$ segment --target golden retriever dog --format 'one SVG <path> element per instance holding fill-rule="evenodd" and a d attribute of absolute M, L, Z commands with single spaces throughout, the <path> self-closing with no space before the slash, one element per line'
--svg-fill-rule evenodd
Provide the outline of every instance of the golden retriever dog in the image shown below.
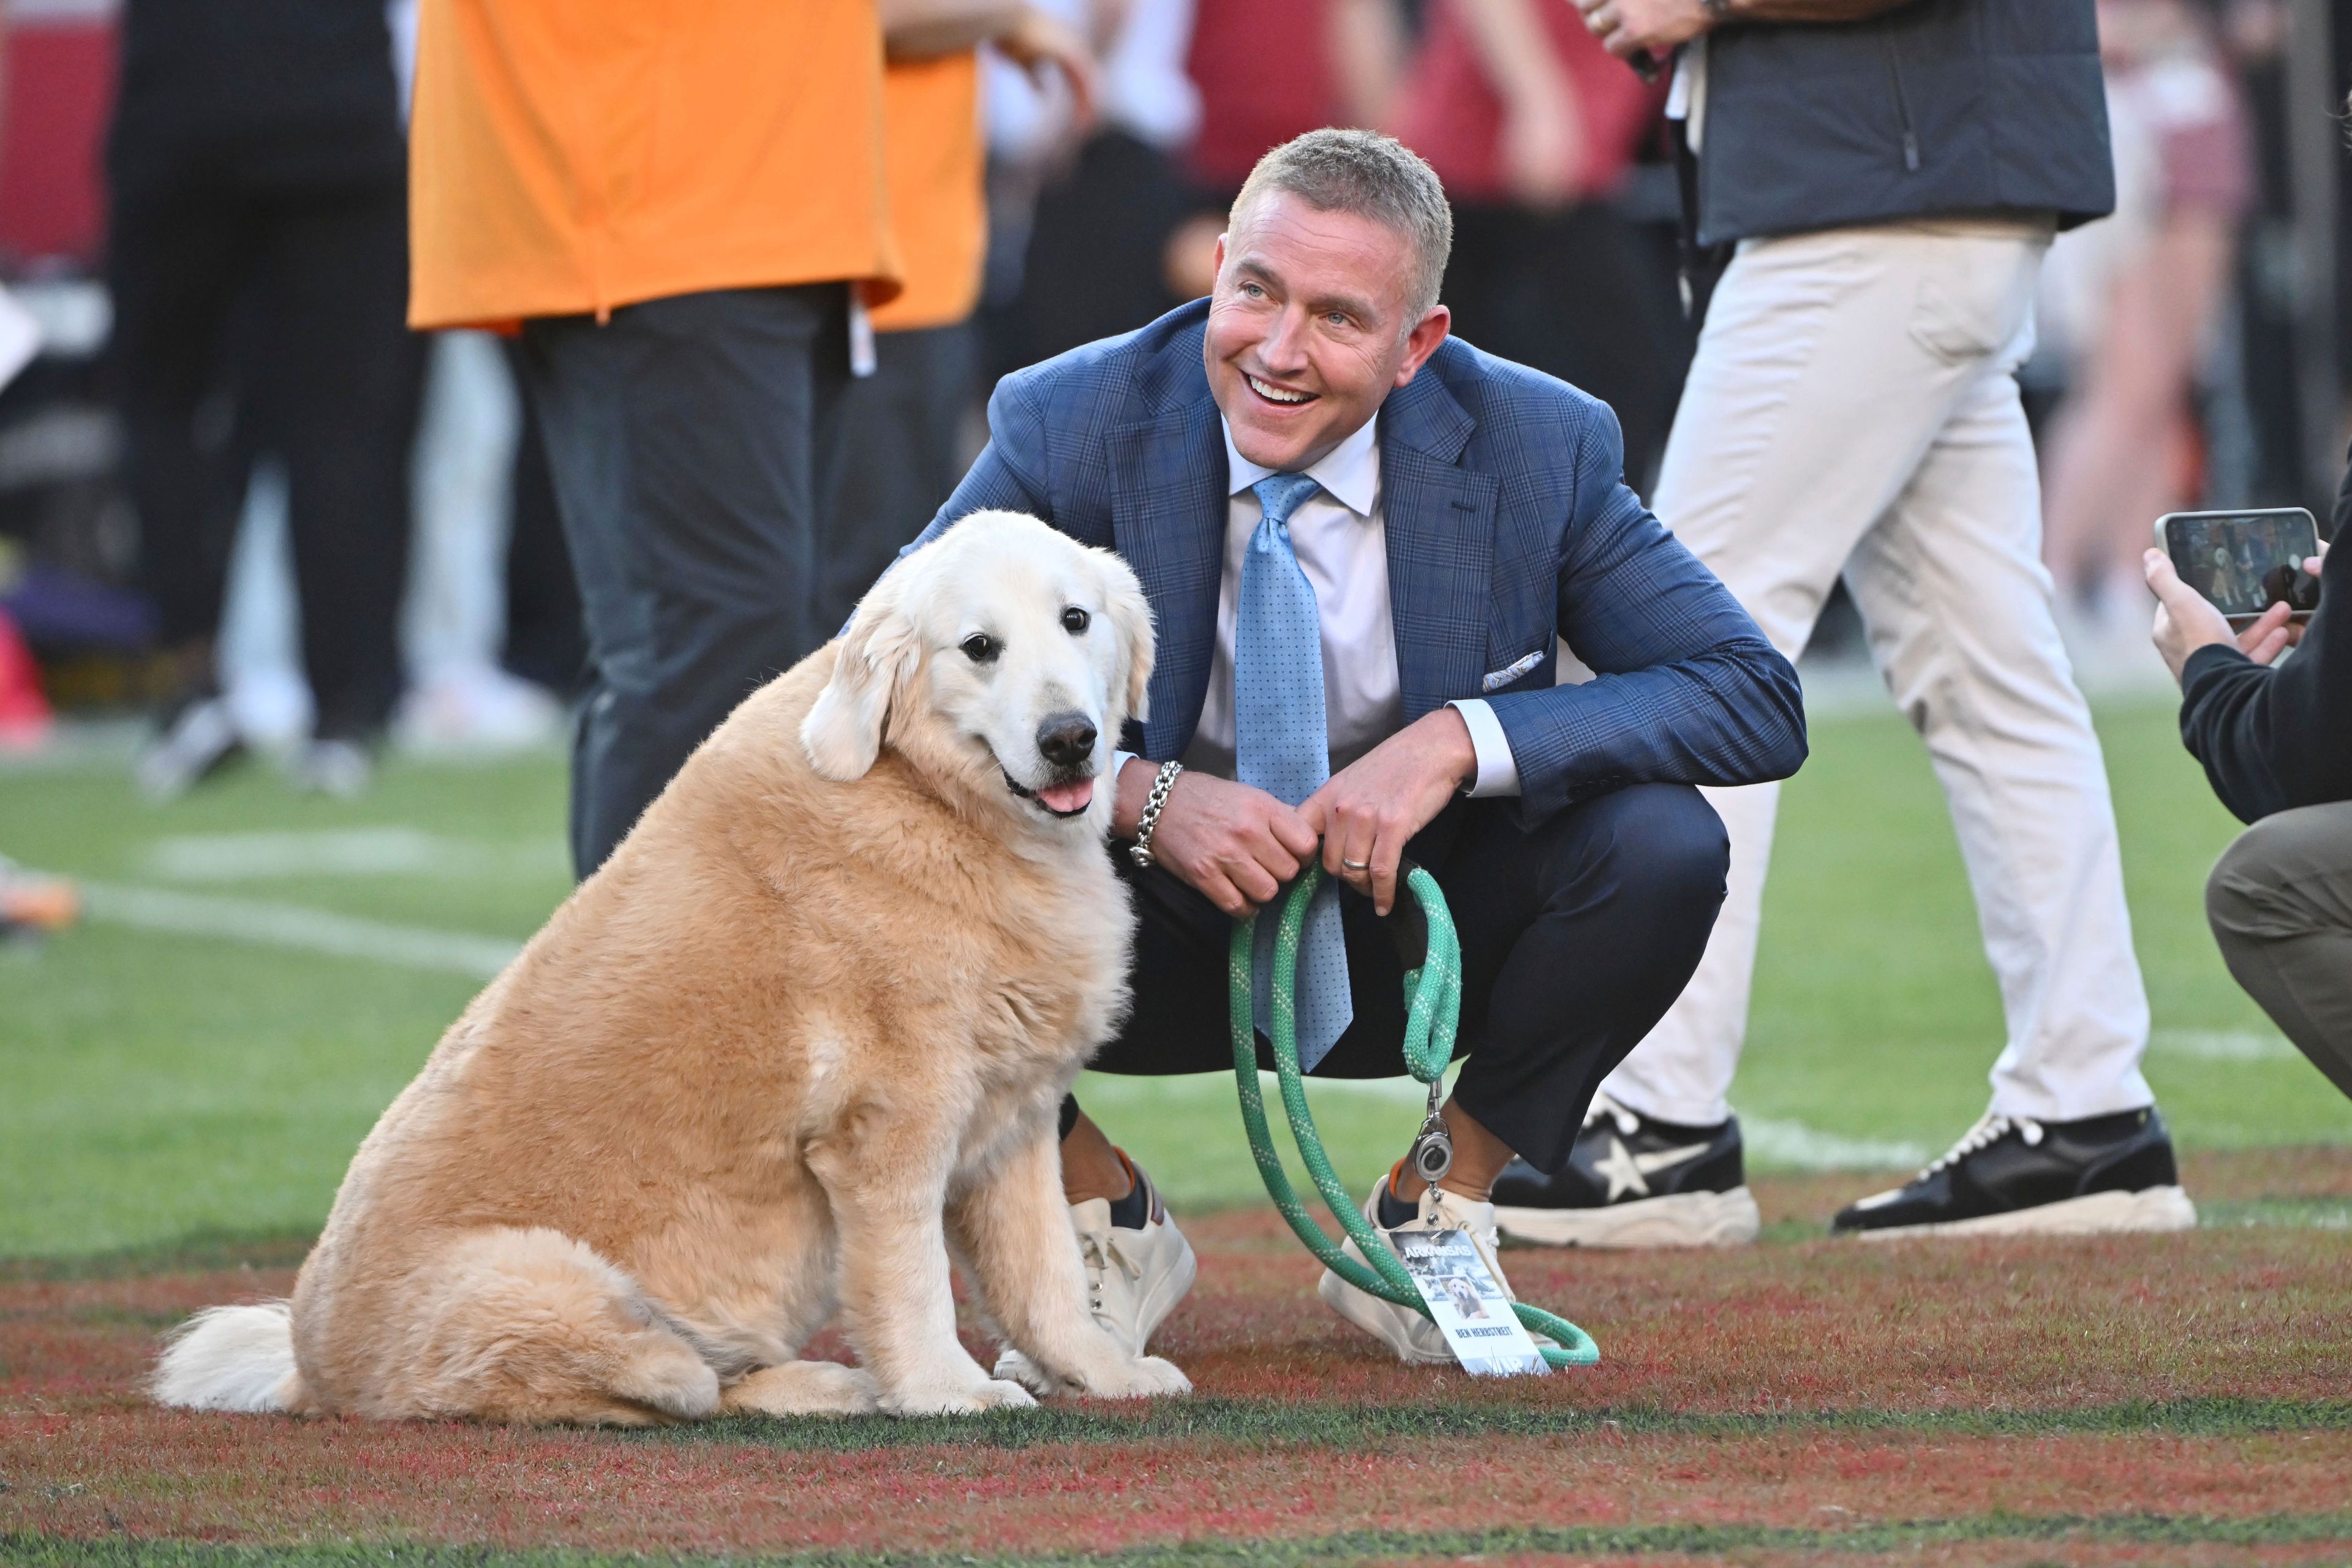
<path fill-rule="evenodd" d="M 1175 1365 L 1127 1353 L 1087 1313 L 1082 1263 L 1060 1184 L 1055 1108 L 1082 1065 L 1121 1019 L 1132 912 L 1105 853 L 1112 791 L 1098 786 L 1124 721 L 1142 710 L 1153 646 L 1148 606 L 1128 566 L 1024 516 L 982 512 L 902 562 L 863 601 L 845 636 L 750 697 L 694 755 L 624 842 L 465 1012 L 361 1146 L 289 1300 L 208 1310 L 167 1345 L 152 1390 L 168 1405 L 371 1416 L 645 1425 L 733 1414 L 962 1413 L 1034 1402 L 1024 1386 L 991 1378 L 958 1342 L 951 1251 L 996 1330 L 1033 1363 L 1044 1387 L 1118 1397 L 1189 1392 Z M 838 1312 L 862 1365 L 798 1359 L 803 1345 Z"/>

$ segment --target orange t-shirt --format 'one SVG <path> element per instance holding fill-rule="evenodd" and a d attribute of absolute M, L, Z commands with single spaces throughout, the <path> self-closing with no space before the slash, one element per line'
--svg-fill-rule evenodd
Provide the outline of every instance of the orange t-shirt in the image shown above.
<path fill-rule="evenodd" d="M 883 169 L 882 40 L 874 0 L 422 0 L 411 132 L 412 326 L 498 324 L 526 317 L 605 311 L 634 301 L 724 288 L 865 279 L 876 301 L 894 293 L 900 266 L 887 229 Z"/>
<path fill-rule="evenodd" d="M 873 311 L 877 329 L 894 330 L 946 325 L 964 320 L 978 303 L 987 231 L 983 180 L 983 150 L 978 113 L 979 69 L 976 51 L 968 51 L 925 60 L 891 62 L 884 85 L 886 153 L 890 221 L 903 263 L 904 290 L 894 301 Z"/>

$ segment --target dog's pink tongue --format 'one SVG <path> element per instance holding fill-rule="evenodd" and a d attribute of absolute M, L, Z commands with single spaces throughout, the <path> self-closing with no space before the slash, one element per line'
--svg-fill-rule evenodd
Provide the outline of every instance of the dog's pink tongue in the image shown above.
<path fill-rule="evenodd" d="M 1094 791 L 1094 782 L 1089 779 L 1068 784 L 1041 788 L 1037 793 L 1038 798 L 1057 814 L 1069 815 L 1082 810 L 1090 803 Z"/>

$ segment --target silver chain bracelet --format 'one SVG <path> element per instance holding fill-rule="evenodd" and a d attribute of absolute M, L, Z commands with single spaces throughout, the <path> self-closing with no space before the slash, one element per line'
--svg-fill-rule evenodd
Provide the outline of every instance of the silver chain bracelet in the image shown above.
<path fill-rule="evenodd" d="M 1150 846 L 1157 823 L 1177 777 L 1184 770 L 1181 762 L 1171 760 L 1160 764 L 1144 807 L 1139 816 L 1134 839 L 1128 853 L 1138 868 L 1149 868 L 1156 863 Z"/>

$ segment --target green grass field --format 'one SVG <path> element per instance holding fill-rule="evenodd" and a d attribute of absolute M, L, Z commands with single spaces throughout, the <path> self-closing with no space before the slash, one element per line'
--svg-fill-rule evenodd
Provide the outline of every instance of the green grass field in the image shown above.
<path fill-rule="evenodd" d="M 371 798 L 351 805 L 293 796 L 269 771 L 255 767 L 168 809 L 142 805 L 111 762 L 0 771 L 0 855 L 92 881 L 94 919 L 52 941 L 0 953 L 0 1258 L 79 1255 L 306 1233 L 320 1222 L 352 1147 L 479 984 L 465 951 L 393 963 L 282 944 L 323 915 L 493 940 L 519 942 L 566 892 L 562 761 L 546 755 L 491 765 L 394 763 Z M 1736 1093 L 1759 1167 L 1895 1166 L 1937 1152 L 1980 1112 L 2001 1020 L 1950 828 L 1920 747 L 1890 712 L 1816 721 L 1812 761 L 1786 791 L 1748 1053 Z M 2168 707 L 2110 708 L 2101 721 L 2122 826 L 2135 929 L 2158 1028 L 2147 1068 L 2183 1147 L 2200 1150 L 2352 1141 L 2352 1111 L 2228 980 L 2201 920 L 2201 879 L 2234 829 L 2175 738 Z M 1087 1080 L 1080 1095 L 1183 1206 L 1223 1205 L 1261 1197 L 1224 1078 Z M 1403 1083 L 1320 1089 L 1318 1116 L 1343 1172 L 1366 1183 L 1411 1132 L 1414 1090 Z"/>
<path fill-rule="evenodd" d="M 1316 1267 L 1264 1203 L 1224 1079 L 1086 1081 L 1089 1108 L 1159 1175 L 1202 1256 L 1200 1283 L 1153 1342 L 1194 1378 L 1196 1397 L 1139 1408 L 1080 1400 L 969 1421 L 725 1422 L 645 1435 L 206 1415 L 156 1409 L 142 1392 L 158 1336 L 200 1305 L 283 1292 L 358 1140 L 487 974 L 566 892 L 561 761 L 393 766 L 364 803 L 299 799 L 257 768 L 166 810 L 138 805 L 114 760 L 0 769 L 0 854 L 82 880 L 92 918 L 45 944 L 0 949 L 0 1563 L 37 1568 L 616 1567 L 661 1563 L 1291 1564 L 1400 1563 L 2273 1564 L 2351 1563 L 2352 1110 L 2231 986 L 2203 930 L 2200 887 L 2233 828 L 2176 742 L 2168 707 L 2104 710 L 2138 944 L 2157 1016 L 2147 1068 L 2178 1135 L 2206 1226 L 2192 1235 L 1863 1245 L 1822 1235 L 1837 1205 L 1944 1146 L 1979 1113 L 2001 1026 L 1951 833 L 1920 748 L 1891 713 L 1816 720 L 1813 761 L 1787 791 L 1747 1061 L 1738 1090 L 1768 1230 L 1762 1246 L 1711 1254 L 1509 1253 L 1513 1284 L 1593 1331 L 1601 1366 L 1494 1384 L 1389 1360 L 1312 1300 Z M 1349 1181 L 1364 1185 L 1416 1125 L 1416 1096 L 1403 1085 L 1319 1088 L 1318 1116 Z M 846 1354 L 830 1330 L 806 1353 Z"/>

